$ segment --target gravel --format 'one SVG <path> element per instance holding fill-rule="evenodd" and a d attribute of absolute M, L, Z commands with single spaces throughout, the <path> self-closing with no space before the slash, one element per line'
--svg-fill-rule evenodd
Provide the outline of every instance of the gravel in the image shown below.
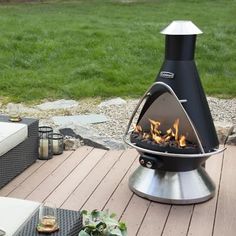
<path fill-rule="evenodd" d="M 121 141 L 124 134 L 131 116 L 139 100 L 131 99 L 127 100 L 127 104 L 121 106 L 111 107 L 105 107 L 102 109 L 97 109 L 96 112 L 104 114 L 110 119 L 109 122 L 93 125 L 93 127 L 100 131 L 100 134 L 109 136 L 113 138 Z M 214 121 L 222 121 L 236 125 L 236 99 L 220 99 L 211 97 L 207 97 L 209 105 L 212 115 Z"/>
<path fill-rule="evenodd" d="M 83 100 L 79 100 L 79 106 L 69 109 L 60 109 L 47 111 L 43 111 L 39 109 L 36 105 L 32 106 L 21 105 L 21 111 L 22 117 L 29 117 L 36 118 L 40 120 L 40 125 L 47 125 L 52 126 L 55 130 L 59 127 L 56 127 L 51 118 L 57 115 L 69 115 L 88 114 L 93 113 L 102 114 L 106 115 L 109 121 L 104 123 L 96 124 L 91 125 L 91 127 L 96 129 L 100 135 L 109 137 L 119 141 L 121 141 L 126 129 L 131 116 L 138 102 L 138 99 L 128 99 L 125 104 L 119 105 L 114 105 L 102 107 L 97 106 L 103 101 L 96 99 L 85 99 Z M 212 115 L 214 121 L 222 121 L 230 123 L 236 126 L 236 98 L 232 99 L 220 99 L 212 97 L 207 97 L 208 101 Z M 0 110 L 2 114 L 7 114 L 7 110 L 6 105 L 1 105 Z"/>

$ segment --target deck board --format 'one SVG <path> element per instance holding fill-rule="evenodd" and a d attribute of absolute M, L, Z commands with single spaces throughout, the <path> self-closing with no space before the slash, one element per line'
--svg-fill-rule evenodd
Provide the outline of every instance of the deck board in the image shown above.
<path fill-rule="evenodd" d="M 133 162 L 134 160 L 137 156 L 137 154 L 135 150 L 130 149 L 123 153 L 121 157 L 110 170 L 103 180 L 98 186 L 93 193 L 81 208 L 90 210 L 95 209 L 103 209 L 103 208 L 108 201 L 111 195 L 115 190 L 119 184 L 124 175 L 128 170 L 130 166 Z"/>
<path fill-rule="evenodd" d="M 128 204 L 131 199 L 133 192 L 129 189 L 128 185 L 128 181 L 129 177 L 133 172 L 139 165 L 138 159 L 135 159 L 134 163 L 132 165 L 129 170 L 124 177 L 115 191 L 114 191 L 106 205 L 104 207 L 105 209 L 109 209 L 111 212 L 115 212 L 117 219 L 120 219 Z"/>
<path fill-rule="evenodd" d="M 133 194 L 131 200 L 128 205 L 123 215 L 122 216 L 121 221 L 126 222 L 126 223 L 128 226 L 128 234 L 131 235 L 135 235 L 137 234 L 141 224 L 149 207 L 150 203 L 151 202 L 147 200 L 139 197 L 137 195 Z"/>
<path fill-rule="evenodd" d="M 46 179 L 50 176 L 52 172 L 66 160 L 71 154 L 71 152 L 69 153 L 65 152 L 63 155 L 59 156 L 55 156 L 54 158 L 47 162 L 47 164 L 45 165 L 40 166 L 32 175 L 23 182 L 8 195 L 9 197 L 13 197 L 25 199 L 32 191 Z"/>
<path fill-rule="evenodd" d="M 64 208 L 72 210 L 80 210 L 81 208 L 99 184 L 104 178 L 117 161 L 120 157 L 122 153 L 123 152 L 117 151 L 109 151 L 105 156 L 83 181 L 71 194 L 62 205 L 61 207 Z"/>
<path fill-rule="evenodd" d="M 101 159 L 104 155 L 106 151 L 101 149 L 99 150 L 95 149 L 84 159 L 83 160 L 61 183 L 50 195 L 46 200 L 46 201 L 53 202 L 55 203 L 57 207 L 60 207 L 62 204 L 80 183 L 88 174 Z"/>
<path fill-rule="evenodd" d="M 137 236 L 152 235 L 155 231 L 155 235 L 161 235 L 164 229 L 165 224 L 167 220 L 171 206 L 171 205 L 164 204 L 160 204 L 155 202 L 151 202 L 145 217 L 138 232 Z"/>
<path fill-rule="evenodd" d="M 190 236 L 200 236 L 198 235 L 210 236 L 212 235 L 213 225 L 214 227 L 215 212 L 218 196 L 218 189 L 221 173 L 221 168 L 223 159 L 223 155 L 222 153 L 210 158 L 207 162 L 206 167 L 206 169 L 208 173 L 216 185 L 216 197 L 215 197 L 211 200 L 204 203 L 195 205 L 188 234 Z"/>
<path fill-rule="evenodd" d="M 73 151 L 65 151 L 63 155 L 55 156 L 50 160 L 46 161 L 39 160 L 14 179 L 0 190 L 0 196 L 6 196 L 39 201 L 50 201 L 55 202 L 58 207 L 75 210 L 85 209 L 89 210 L 94 209 L 107 209 L 117 214 L 117 218 L 127 223 L 129 236 L 147 236 L 151 235 L 160 236 L 220 236 L 224 235 L 231 236 L 235 236 L 236 228 L 236 173 L 235 169 L 236 163 L 236 146 L 229 146 L 224 155 L 220 154 L 210 158 L 207 162 L 206 169 L 216 185 L 216 196 L 209 201 L 200 204 L 180 206 L 156 203 L 139 197 L 132 192 L 128 186 L 129 175 L 139 166 L 138 159 L 138 153 L 132 149 L 107 151 L 85 146 Z"/>
<path fill-rule="evenodd" d="M 217 204 L 215 224 L 214 231 L 214 236 L 221 236 L 223 235 L 232 236 L 236 235 L 236 169 L 236 146 L 232 147 L 232 146 L 227 148 L 224 155 L 223 169 L 222 175 L 219 193 L 218 204 Z"/>
<path fill-rule="evenodd" d="M 12 180 L 9 184 L 5 185 L 1 190 L 0 188 L 0 196 L 7 196 L 18 187 L 22 183 L 28 178 L 38 169 L 43 165 L 46 165 L 46 162 L 41 160 L 37 160 L 35 163 L 28 168 L 22 173 Z"/>
<path fill-rule="evenodd" d="M 169 215 L 162 235 L 165 236 L 180 236 L 187 235 L 189 224 L 193 210 L 193 205 L 173 205 L 170 210 L 170 214 Z"/>
<path fill-rule="evenodd" d="M 26 199 L 36 201 L 43 202 L 45 199 L 55 188 L 66 176 L 70 174 L 73 169 L 80 163 L 92 149 L 83 148 L 80 152 L 80 154 L 78 158 L 75 151 L 68 156 L 68 158 L 64 160 L 63 165 L 60 165 L 51 172 L 49 176 L 42 181 L 31 193 L 27 195 Z"/>

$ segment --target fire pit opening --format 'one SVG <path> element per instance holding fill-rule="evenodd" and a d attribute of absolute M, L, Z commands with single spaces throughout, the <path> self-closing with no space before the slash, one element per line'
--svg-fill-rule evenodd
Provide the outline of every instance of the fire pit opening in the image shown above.
<path fill-rule="evenodd" d="M 166 151 L 172 153 L 200 153 L 199 140 L 197 133 L 190 120 L 182 105 L 179 101 L 174 93 L 166 84 L 157 83 L 152 90 L 150 98 L 146 103 L 143 109 L 137 124 L 133 124 L 134 129 L 130 136 L 131 142 L 135 143 L 139 146 L 145 148 L 158 151 Z M 187 101 L 182 101 L 183 103 Z"/>

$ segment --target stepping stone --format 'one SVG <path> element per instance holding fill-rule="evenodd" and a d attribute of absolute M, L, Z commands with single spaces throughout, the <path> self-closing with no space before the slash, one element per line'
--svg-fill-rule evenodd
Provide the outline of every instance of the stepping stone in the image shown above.
<path fill-rule="evenodd" d="M 83 141 L 84 145 L 92 146 L 93 147 L 108 150 L 121 149 L 125 149 L 125 146 L 123 142 L 118 141 L 114 140 L 109 137 L 101 136 L 99 135 L 96 129 L 90 128 L 84 126 L 78 125 L 75 126 L 70 128 L 63 128 L 59 129 L 59 132 L 65 136 L 70 136 Z"/>
<path fill-rule="evenodd" d="M 214 123 L 220 144 L 224 144 L 228 136 L 232 135 L 233 134 L 234 126 L 234 125 L 228 122 L 221 122 L 218 121 L 214 122 Z"/>
<path fill-rule="evenodd" d="M 68 109 L 73 108 L 78 106 L 80 104 L 77 101 L 73 100 L 66 100 L 63 99 L 59 100 L 51 102 L 46 102 L 36 106 L 38 108 L 42 110 L 51 110 L 64 109 Z"/>
<path fill-rule="evenodd" d="M 83 115 L 65 116 L 56 116 L 52 117 L 53 122 L 57 125 L 62 126 L 64 126 L 72 124 L 80 124 L 85 125 L 89 124 L 102 123 L 108 121 L 107 117 L 105 115 L 95 114 L 91 114 L 87 115 Z"/>
<path fill-rule="evenodd" d="M 236 147 L 236 133 L 234 133 L 228 137 L 227 144 L 230 145 L 235 145 Z"/>
<path fill-rule="evenodd" d="M 126 101 L 120 98 L 114 98 L 116 99 L 112 99 L 101 102 L 101 103 L 97 106 L 101 108 L 103 107 L 112 106 L 123 105 L 127 103 Z"/>

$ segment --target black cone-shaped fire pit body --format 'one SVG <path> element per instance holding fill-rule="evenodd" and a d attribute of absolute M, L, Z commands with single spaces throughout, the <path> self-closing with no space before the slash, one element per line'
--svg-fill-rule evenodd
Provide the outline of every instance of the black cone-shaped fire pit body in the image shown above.
<path fill-rule="evenodd" d="M 205 152 L 208 152 L 215 148 L 218 148 L 219 144 L 215 129 L 211 115 L 205 95 L 201 83 L 195 63 L 194 58 L 196 35 L 166 35 L 166 43 L 165 62 L 164 62 L 160 72 L 157 77 L 157 81 L 163 82 L 169 85 L 175 92 L 180 101 L 181 99 L 188 100 L 182 104 L 184 108 L 188 114 L 194 125 L 197 131 Z M 173 73 L 174 77 L 173 79 L 169 79 L 165 77 L 165 73 L 162 72 L 165 71 Z"/>
<path fill-rule="evenodd" d="M 210 111 L 208 105 L 195 64 L 194 59 L 196 35 L 202 33 L 191 21 L 174 21 L 165 29 L 161 33 L 166 35 L 165 60 L 157 77 L 155 82 L 140 101 L 134 112 L 129 124 L 126 135 L 130 134 L 130 142 L 125 139 L 128 144 L 137 149 L 140 154 L 140 166 L 129 179 L 129 187 L 137 194 L 141 196 L 152 200 L 166 203 L 183 204 L 197 203 L 208 200 L 214 196 L 215 190 L 214 184 L 204 169 L 201 165 L 212 155 L 224 151 L 218 149 L 219 144 Z M 137 121 L 136 126 L 132 132 L 129 128 L 131 123 L 137 110 L 144 100 L 146 99 Z M 184 135 L 184 143 L 181 141 Z M 178 125 L 176 129 L 176 121 Z"/>

